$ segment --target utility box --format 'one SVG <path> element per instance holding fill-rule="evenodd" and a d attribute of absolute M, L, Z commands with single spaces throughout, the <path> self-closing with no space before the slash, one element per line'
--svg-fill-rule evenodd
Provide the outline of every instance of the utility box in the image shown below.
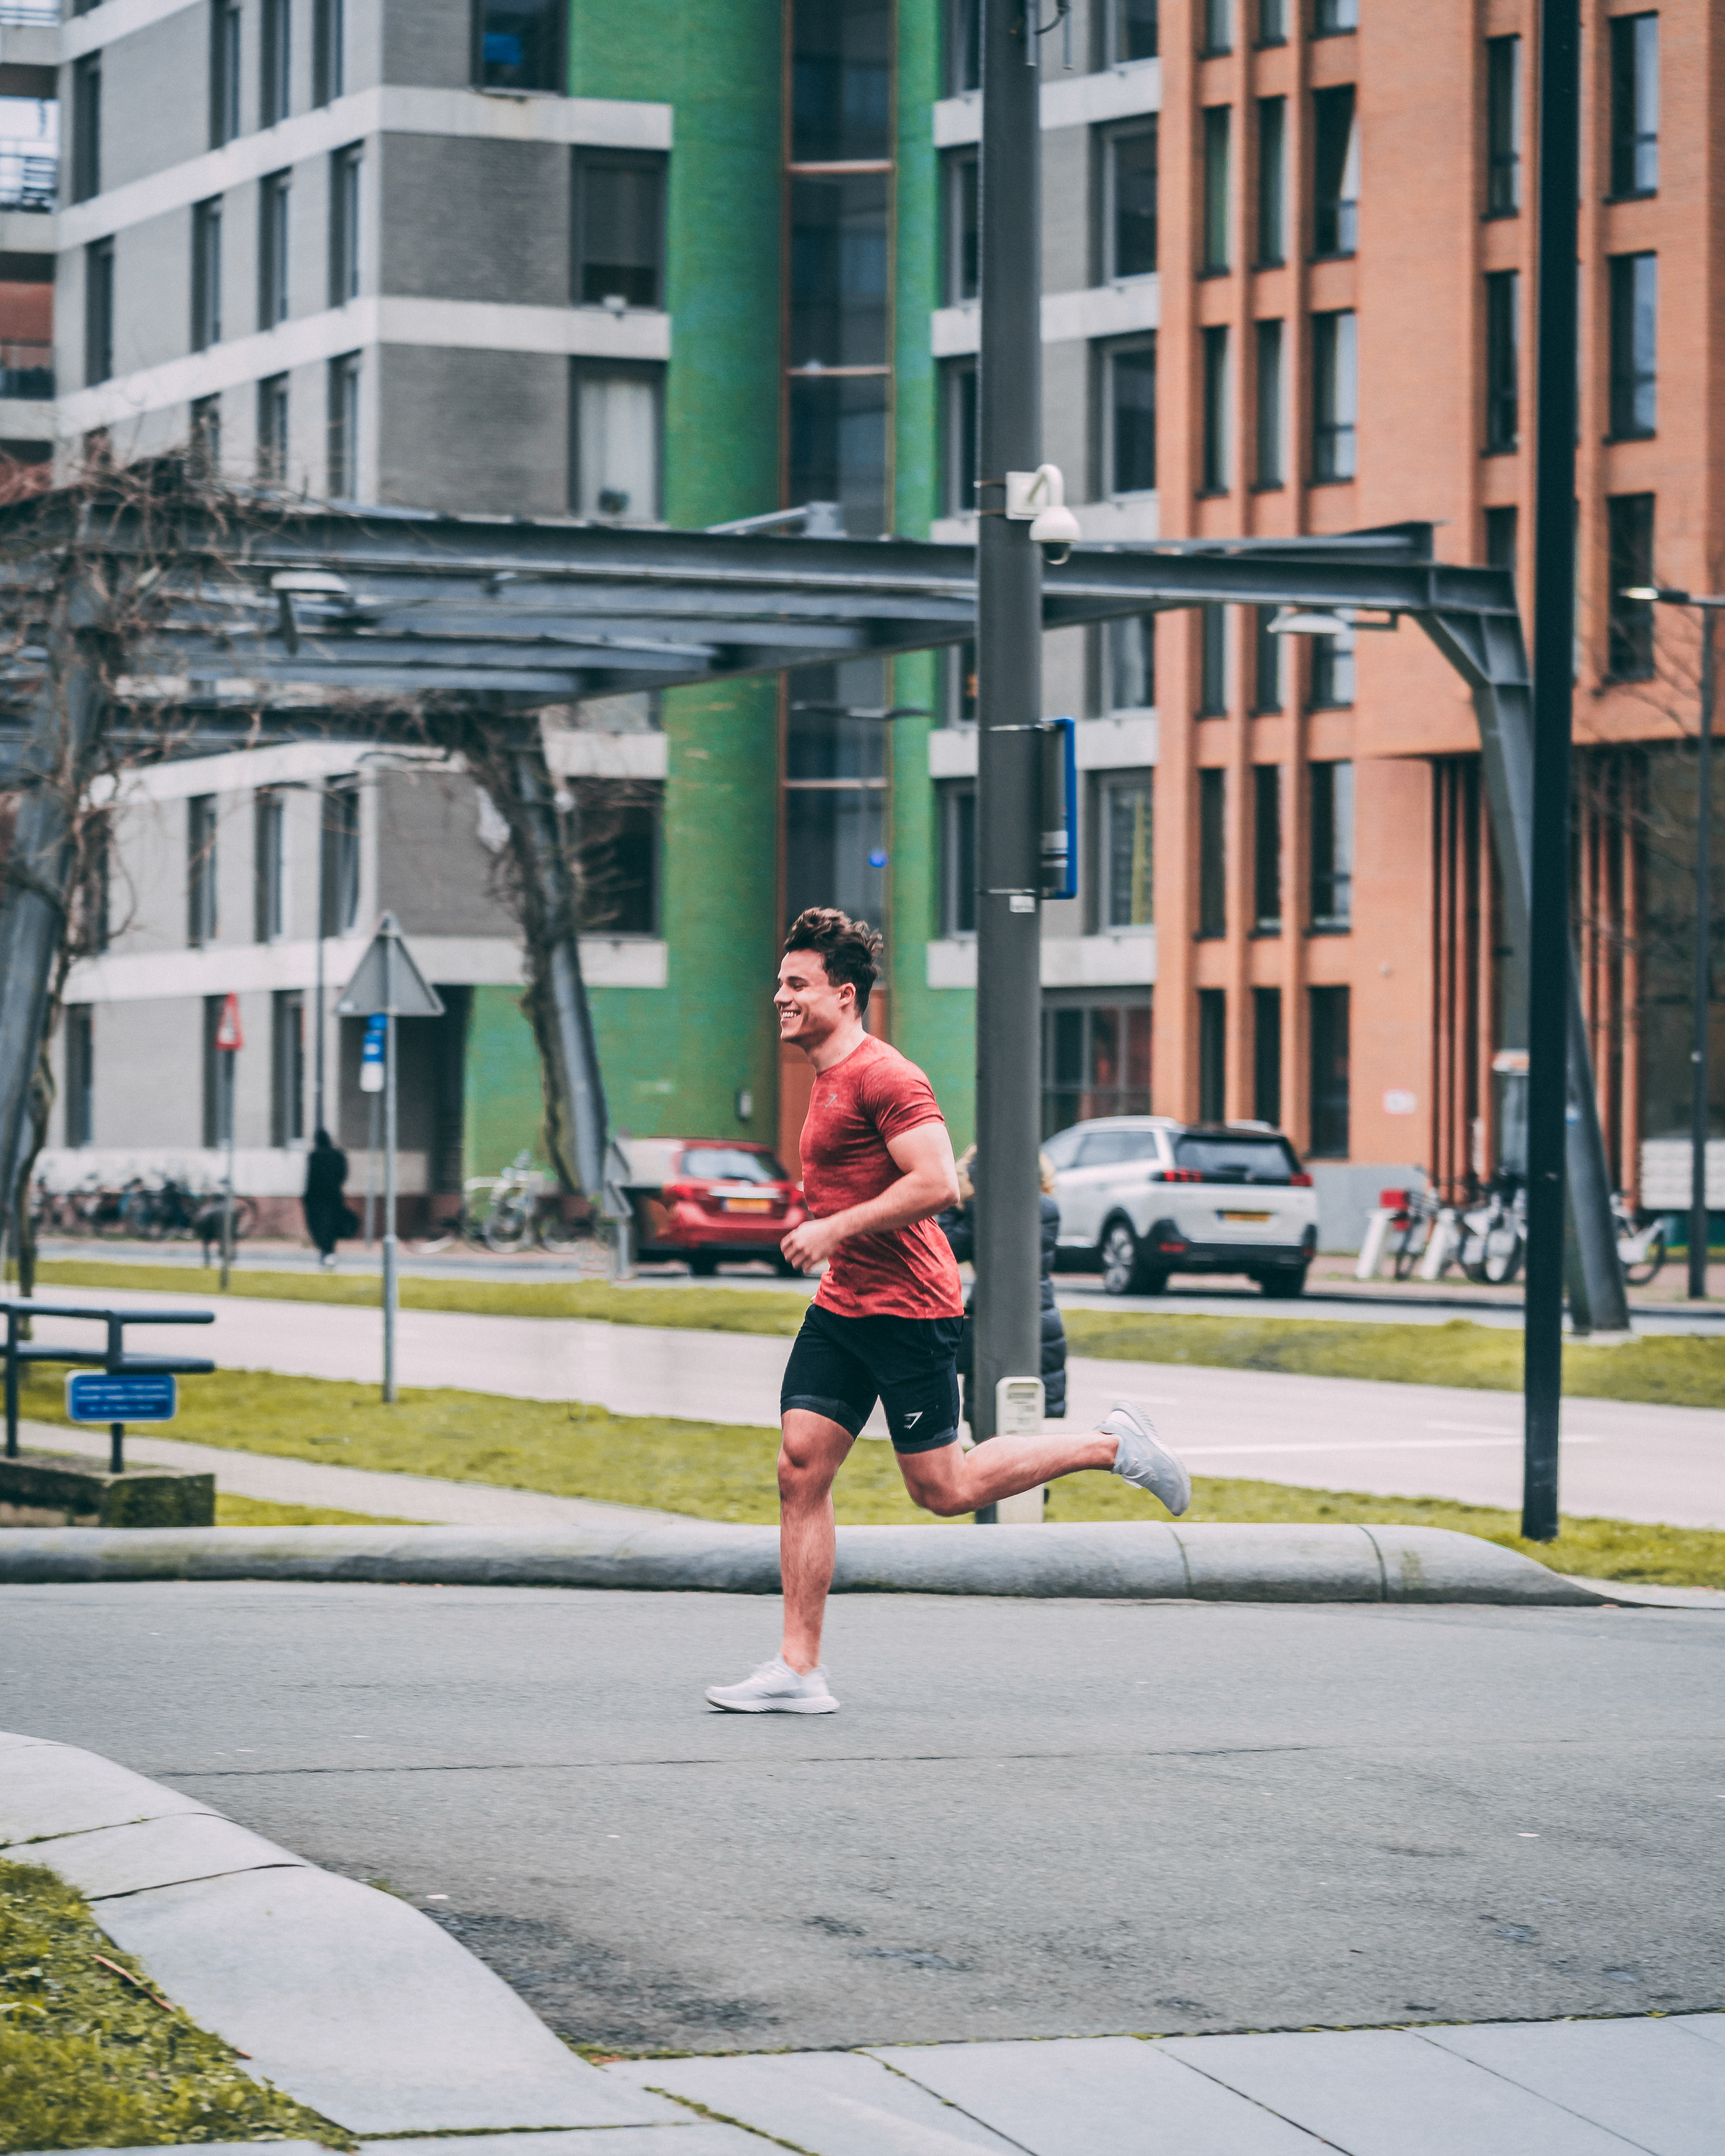
<path fill-rule="evenodd" d="M 995 1438 L 1042 1435 L 1045 1410 L 1045 1387 L 1040 1378 L 1007 1377 L 997 1382 Z M 1029 1491 L 999 1501 L 995 1507 L 996 1524 L 1043 1524 L 1045 1507 L 1045 1486 L 1039 1485 Z"/>

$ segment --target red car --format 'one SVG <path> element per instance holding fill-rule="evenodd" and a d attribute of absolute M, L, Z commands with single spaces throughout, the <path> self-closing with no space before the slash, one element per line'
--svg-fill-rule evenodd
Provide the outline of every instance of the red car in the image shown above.
<path fill-rule="evenodd" d="M 781 1257 L 778 1245 L 787 1233 L 807 1217 L 802 1191 L 768 1148 L 746 1142 L 712 1138 L 619 1138 L 614 1142 L 629 1165 L 624 1188 L 633 1208 L 638 1255 L 643 1260 L 683 1260 L 696 1276 L 711 1276 L 721 1260 L 768 1260 L 787 1276 L 797 1271 Z"/>

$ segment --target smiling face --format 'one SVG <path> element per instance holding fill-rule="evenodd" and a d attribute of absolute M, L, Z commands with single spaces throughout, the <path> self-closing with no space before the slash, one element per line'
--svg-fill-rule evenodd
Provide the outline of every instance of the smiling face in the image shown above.
<path fill-rule="evenodd" d="M 778 1016 L 781 1040 L 812 1052 L 856 1017 L 856 992 L 852 983 L 834 984 L 829 978 L 821 952 L 801 949 L 787 952 L 781 962 L 774 1003 Z"/>

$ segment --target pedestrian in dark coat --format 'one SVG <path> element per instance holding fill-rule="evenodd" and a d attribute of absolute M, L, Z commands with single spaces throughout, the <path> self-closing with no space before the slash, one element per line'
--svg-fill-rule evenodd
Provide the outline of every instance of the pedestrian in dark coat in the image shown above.
<path fill-rule="evenodd" d="M 1066 1409 L 1066 1338 L 1055 1295 L 1052 1276 L 1060 1229 L 1060 1211 L 1052 1193 L 1055 1171 L 1046 1156 L 1038 1155 L 1042 1190 L 1040 1224 L 1041 1288 L 1040 1373 L 1045 1387 L 1045 1410 L 1047 1419 L 1064 1419 Z M 958 1261 L 973 1260 L 976 1149 L 973 1145 L 957 1161 L 961 1203 L 937 1219 Z M 964 1327 L 958 1354 L 958 1368 L 963 1380 L 963 1415 L 973 1431 L 974 1291 L 973 1286 L 966 1301 Z"/>
<path fill-rule="evenodd" d="M 347 1157 L 333 1142 L 327 1130 L 321 1127 L 316 1132 L 313 1147 L 308 1157 L 303 1203 L 305 1225 L 326 1268 L 334 1267 L 336 1243 L 343 1233 L 351 1233 L 351 1211 L 342 1197 L 348 1171 Z"/>

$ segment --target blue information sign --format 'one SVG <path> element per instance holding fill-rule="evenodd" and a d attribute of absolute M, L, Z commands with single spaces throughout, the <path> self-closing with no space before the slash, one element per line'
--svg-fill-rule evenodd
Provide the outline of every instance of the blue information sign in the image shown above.
<path fill-rule="evenodd" d="M 70 1373 L 66 1379 L 67 1413 L 71 1421 L 103 1424 L 168 1421 L 176 1417 L 177 1406 L 176 1378 L 172 1373 L 110 1373 L 87 1370 Z"/>

